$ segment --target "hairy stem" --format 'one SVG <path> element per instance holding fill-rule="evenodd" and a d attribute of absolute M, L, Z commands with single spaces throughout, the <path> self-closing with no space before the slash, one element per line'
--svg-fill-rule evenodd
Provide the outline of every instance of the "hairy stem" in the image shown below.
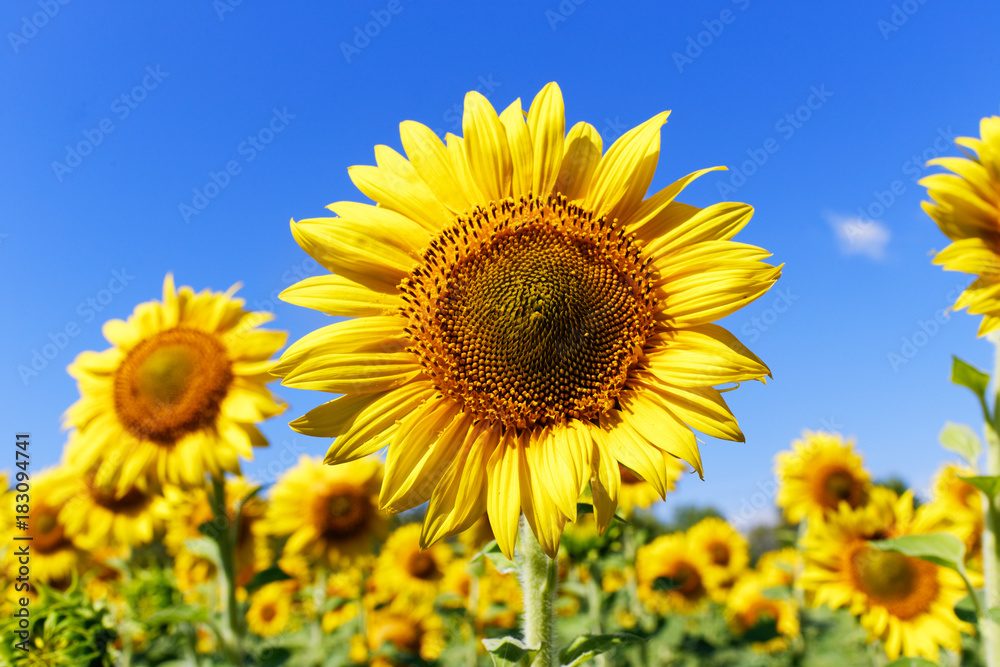
<path fill-rule="evenodd" d="M 558 577 L 557 562 L 546 555 L 527 522 L 522 520 L 520 538 L 522 552 L 521 579 L 524 606 L 523 618 L 524 642 L 531 647 L 540 647 L 532 663 L 532 667 L 551 667 L 555 664 L 556 650 L 554 643 L 554 618 L 553 609 Z"/>

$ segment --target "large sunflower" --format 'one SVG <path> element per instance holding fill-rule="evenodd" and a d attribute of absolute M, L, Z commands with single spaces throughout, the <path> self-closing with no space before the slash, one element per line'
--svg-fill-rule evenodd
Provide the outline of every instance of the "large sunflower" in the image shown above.
<path fill-rule="evenodd" d="M 777 478 L 779 483 L 776 504 L 784 509 L 785 517 L 794 524 L 808 517 L 822 517 L 825 512 L 837 509 L 841 502 L 845 502 L 852 508 L 866 503 L 870 487 L 870 478 L 862 463 L 862 458 L 853 451 L 853 440 L 845 441 L 839 434 L 805 431 L 802 439 L 793 441 L 791 451 L 780 452 L 775 456 Z"/>
<path fill-rule="evenodd" d="M 96 469 L 96 484 L 105 488 L 115 484 L 119 497 L 133 488 L 156 489 L 164 482 L 189 487 L 203 486 L 206 472 L 215 477 L 240 472 L 239 457 L 253 458 L 252 448 L 268 444 L 254 424 L 284 411 L 266 387 L 271 356 L 284 344 L 286 333 L 255 328 L 273 317 L 270 313 L 244 311 L 242 299 L 232 298 L 237 286 L 224 293 L 205 290 L 196 294 L 189 286 L 175 290 L 172 274 L 165 276 L 162 302 L 152 301 L 138 305 L 127 321 L 109 320 L 102 331 L 113 347 L 101 352 L 82 352 L 67 369 L 78 381 L 81 397 L 64 415 L 65 425 L 79 430 L 67 450 L 70 463 L 83 470 Z"/>
<path fill-rule="evenodd" d="M 388 533 L 388 518 L 375 506 L 382 477 L 382 464 L 373 458 L 354 461 L 348 465 L 333 467 L 325 466 L 318 459 L 302 456 L 298 464 L 286 472 L 273 488 L 264 526 L 267 533 L 288 539 L 284 546 L 283 558 L 294 562 L 301 557 L 311 564 L 324 564 L 327 568 L 336 569 L 369 553 L 374 540 Z M 302 570 L 293 566 L 291 570 Z"/>
<path fill-rule="evenodd" d="M 932 202 L 923 202 L 924 210 L 953 242 L 934 258 L 934 263 L 943 265 L 946 270 L 959 271 L 976 275 L 976 280 L 964 291 L 955 304 L 956 308 L 968 307 L 969 313 L 985 315 L 978 333 L 982 335 L 1000 328 L 1000 116 L 982 118 L 980 125 L 980 139 L 965 137 L 956 138 L 956 143 L 970 150 L 969 158 L 944 157 L 931 160 L 928 164 L 943 167 L 954 173 L 927 176 L 919 182 L 926 187 Z"/>
<path fill-rule="evenodd" d="M 954 612 L 954 605 L 966 595 L 965 584 L 955 571 L 899 553 L 880 551 L 867 542 L 920 532 L 922 528 L 915 520 L 912 494 L 908 492 L 897 499 L 893 491 L 876 489 L 868 505 L 856 509 L 842 503 L 837 511 L 828 513 L 825 519 L 811 523 L 803 540 L 805 567 L 800 583 L 816 605 L 825 604 L 835 609 L 845 607 L 860 619 L 871 640 L 881 639 L 890 659 L 894 660 L 900 655 L 925 657 L 936 662 L 940 646 L 957 651 L 961 648 L 961 632 L 972 632 L 972 626 L 959 620 Z"/>
<path fill-rule="evenodd" d="M 623 135 L 602 155 L 602 139 L 591 125 L 579 122 L 566 134 L 562 94 L 552 82 L 537 95 L 525 117 L 518 99 L 499 115 L 480 93 L 466 95 L 462 138 L 449 134 L 444 143 L 427 127 L 409 120 L 400 125 L 406 158 L 387 146 L 375 147 L 377 166 L 352 166 L 349 177 L 376 205 L 340 201 L 328 206 L 338 217 L 293 221 L 292 232 L 301 246 L 334 274 L 308 278 L 283 292 L 285 301 L 352 318 L 312 332 L 288 349 L 275 369 L 287 386 L 345 394 L 291 422 L 301 433 L 336 438 L 326 456 L 327 463 L 344 463 L 389 446 L 379 506 L 396 513 L 430 501 L 420 542 L 425 546 L 462 531 L 487 511 L 502 551 L 512 556 L 521 511 L 547 553 L 554 556 L 563 524 L 576 516 L 576 498 L 590 483 L 602 532 L 615 512 L 621 483 L 619 462 L 662 490 L 676 456 L 703 473 L 693 428 L 712 436 L 739 441 L 745 439 L 716 386 L 767 377 L 769 369 L 726 330 L 712 324 L 768 291 L 782 270 L 762 262 L 769 252 L 730 240 L 750 221 L 751 206 L 725 202 L 701 209 L 674 201 L 684 187 L 709 169 L 692 173 L 644 200 L 658 160 L 663 112 Z"/>

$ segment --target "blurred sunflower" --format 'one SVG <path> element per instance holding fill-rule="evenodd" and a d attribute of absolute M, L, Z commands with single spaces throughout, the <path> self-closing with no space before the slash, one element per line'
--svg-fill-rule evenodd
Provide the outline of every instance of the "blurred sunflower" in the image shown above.
<path fill-rule="evenodd" d="M 657 487 L 646 481 L 624 466 L 619 465 L 621 484 L 619 492 L 618 505 L 627 517 L 635 508 L 647 509 L 658 500 L 662 499 L 668 493 L 674 490 L 677 481 L 683 473 L 687 471 L 687 467 L 680 459 L 670 456 L 664 458 L 663 463 L 668 473 L 661 480 L 666 483 L 661 492 Z"/>
<path fill-rule="evenodd" d="M 328 601 L 335 601 L 335 606 L 324 613 L 321 623 L 324 632 L 330 632 L 358 616 L 361 608 L 359 602 L 361 597 L 363 580 L 366 573 L 360 568 L 353 566 L 331 574 L 327 577 L 326 588 L 326 596 Z"/>
<path fill-rule="evenodd" d="M 913 499 L 911 491 L 898 498 L 894 492 L 884 489 L 875 489 L 870 503 L 864 507 L 852 508 L 845 504 L 827 514 L 824 520 L 811 523 L 803 541 L 805 569 L 800 581 L 805 591 L 812 594 L 815 606 L 825 604 L 835 609 L 845 607 L 859 618 L 871 641 L 881 639 L 889 659 L 894 660 L 900 656 L 923 657 L 937 662 L 940 647 L 961 651 L 961 632 L 972 632 L 972 626 L 959 620 L 954 611 L 955 606 L 967 593 L 964 583 L 956 572 L 929 562 L 894 552 L 881 551 L 869 545 L 868 541 L 916 533 L 920 526 L 914 523 Z"/>
<path fill-rule="evenodd" d="M 466 529 L 486 511 L 503 553 L 512 556 L 521 511 L 546 552 L 554 557 L 564 523 L 576 517 L 576 499 L 590 482 L 601 532 L 609 525 L 619 498 L 621 463 L 663 492 L 674 469 L 669 458 L 678 456 L 703 473 L 693 428 L 722 439 L 745 440 L 716 386 L 767 377 L 770 370 L 725 329 L 711 324 L 767 292 L 782 270 L 762 262 L 769 252 L 731 240 L 753 215 L 748 204 L 722 203 L 701 209 L 674 201 L 684 187 L 707 170 L 696 171 L 644 200 L 658 162 L 663 112 L 623 135 L 602 155 L 602 139 L 591 125 L 579 122 L 566 134 L 562 93 L 552 82 L 536 96 L 525 117 L 519 98 L 499 115 L 477 91 L 466 94 L 462 138 L 449 134 L 443 144 L 431 129 L 410 120 L 401 124 L 402 143 L 409 160 L 385 145 L 375 147 L 377 165 L 350 167 L 350 178 L 377 206 L 341 201 L 328 206 L 338 217 L 303 220 L 291 226 L 298 244 L 335 275 L 308 278 L 283 292 L 285 301 L 352 318 L 314 331 L 290 347 L 274 370 L 286 386 L 346 394 L 293 421 L 292 427 L 305 434 L 335 438 L 325 461 L 343 463 L 389 447 L 379 507 L 395 513 L 429 502 L 420 543 L 425 546 Z"/>
<path fill-rule="evenodd" d="M 189 286 L 175 290 L 172 274 L 165 276 L 162 302 L 152 301 L 138 305 L 127 321 L 109 320 L 102 331 L 113 347 L 103 352 L 81 352 L 67 370 L 78 382 L 81 397 L 64 415 L 65 426 L 78 429 L 67 450 L 69 464 L 81 470 L 96 469 L 95 483 L 104 490 L 114 485 L 119 497 L 133 488 L 151 492 L 164 483 L 190 487 L 203 486 L 206 472 L 219 479 L 225 472 L 240 473 L 239 457 L 253 459 L 253 448 L 268 444 L 255 424 L 284 410 L 266 388 L 271 356 L 284 344 L 286 333 L 256 329 L 273 315 L 243 311 L 243 300 L 232 298 L 239 285 L 222 294 L 205 290 L 196 295 Z"/>
<path fill-rule="evenodd" d="M 686 533 L 692 550 L 706 554 L 708 563 L 708 581 L 710 592 L 716 601 L 723 602 L 735 581 L 747 568 L 749 561 L 749 544 L 745 538 L 723 519 L 712 517 L 701 520 Z"/>
<path fill-rule="evenodd" d="M 265 531 L 271 535 L 289 537 L 284 547 L 283 558 L 301 556 L 311 564 L 323 564 L 329 569 L 336 569 L 370 553 L 374 540 L 384 537 L 388 530 L 388 518 L 377 509 L 377 496 L 382 477 L 382 464 L 374 458 L 358 460 L 342 466 L 324 466 L 321 461 L 303 455 L 297 465 L 287 471 L 272 488 L 270 503 L 265 520 Z"/>
<path fill-rule="evenodd" d="M 163 528 L 166 509 L 166 502 L 160 494 L 136 486 L 128 487 L 120 495 L 110 489 L 100 487 L 94 483 L 95 470 L 75 477 L 70 482 L 74 487 L 61 512 L 60 517 L 70 538 L 83 549 L 92 550 L 104 547 L 126 546 L 130 547 L 150 543 Z"/>
<path fill-rule="evenodd" d="M 256 495 L 249 496 L 259 485 L 243 477 L 230 476 L 225 479 L 225 500 L 227 520 L 231 522 L 235 520 L 238 505 L 240 505 L 240 522 L 235 532 L 235 552 L 236 582 L 239 587 L 248 584 L 255 573 L 270 567 L 272 556 L 264 532 L 263 520 L 268 507 L 265 501 Z M 185 551 L 185 541 L 205 537 L 199 528 L 205 523 L 222 528 L 216 521 L 206 488 L 184 489 L 170 485 L 165 488 L 165 511 L 168 518 L 164 542 L 169 553 L 178 554 Z M 214 567 L 198 566 L 185 557 L 185 569 L 194 572 L 214 573 Z M 191 582 L 204 583 L 194 573 Z"/>
<path fill-rule="evenodd" d="M 376 600 L 383 601 L 397 598 L 415 603 L 433 603 L 442 588 L 442 581 L 454 557 L 450 544 L 441 542 L 422 550 L 419 541 L 421 528 L 420 524 L 406 524 L 394 531 L 385 542 L 376 561 L 371 580 Z"/>
<path fill-rule="evenodd" d="M 366 613 L 367 647 L 372 654 L 370 665 L 374 667 L 381 665 L 413 664 L 412 661 L 399 662 L 389 656 L 405 659 L 409 656 L 417 656 L 424 661 L 434 661 L 439 657 L 446 645 L 443 620 L 426 605 L 421 605 L 410 607 L 403 605 L 389 605 L 381 608 L 371 610 Z"/>
<path fill-rule="evenodd" d="M 273 637 L 283 632 L 288 626 L 290 618 L 292 605 L 292 593 L 295 586 L 295 582 L 280 581 L 264 585 L 250 597 L 250 606 L 246 613 L 247 626 L 251 632 L 261 637 Z"/>
<path fill-rule="evenodd" d="M 932 501 L 919 508 L 919 514 L 932 525 L 928 532 L 934 532 L 939 530 L 953 533 L 965 543 L 967 559 L 980 560 L 982 553 L 981 539 L 984 519 L 982 497 L 978 489 L 959 477 L 976 475 L 976 471 L 967 466 L 950 463 L 942 466 L 935 476 L 932 486 Z"/>
<path fill-rule="evenodd" d="M 84 555 L 73 543 L 60 516 L 65 503 L 73 492 L 73 480 L 77 473 L 69 467 L 60 466 L 32 474 L 30 480 L 30 511 L 19 512 L 16 487 L 8 491 L 2 499 L 4 510 L 1 520 L 4 534 L 2 544 L 10 549 L 5 560 L 7 576 L 13 581 L 18 575 L 19 561 L 13 554 L 16 545 L 30 544 L 30 575 L 32 582 L 45 583 L 57 588 L 63 588 L 69 584 L 73 574 Z M 14 518 L 20 513 L 28 516 L 26 529 Z M 14 537 L 25 538 L 24 542 L 15 541 Z"/>
<path fill-rule="evenodd" d="M 791 451 L 779 452 L 776 456 L 776 476 L 779 483 L 776 504 L 784 509 L 785 517 L 792 523 L 797 523 L 808 517 L 822 517 L 825 512 L 837 509 L 841 502 L 845 502 L 851 507 L 857 507 L 865 503 L 871 485 L 869 475 L 863 466 L 862 459 L 853 450 L 853 440 L 845 441 L 839 434 L 805 431 L 801 440 L 793 441 Z"/>
<path fill-rule="evenodd" d="M 727 600 L 725 615 L 732 631 L 737 635 L 750 642 L 752 650 L 762 653 L 774 653 L 787 650 L 793 640 L 800 636 L 800 627 L 796 603 L 790 599 L 775 598 L 765 593 L 772 584 L 754 572 L 740 578 L 734 586 Z"/>
<path fill-rule="evenodd" d="M 939 165 L 953 173 L 929 175 L 919 182 L 927 188 L 931 202 L 923 202 L 923 209 L 952 242 L 932 260 L 949 270 L 973 274 L 978 277 L 958 298 L 954 308 L 968 308 L 969 314 L 984 314 L 978 335 L 983 335 L 1000 328 L 1000 116 L 984 117 L 980 123 L 980 139 L 965 137 L 956 138 L 956 144 L 970 150 L 969 158 L 943 157 L 931 160 L 928 165 Z"/>
<path fill-rule="evenodd" d="M 661 614 L 667 614 L 672 612 L 687 613 L 695 611 L 705 606 L 709 598 L 708 582 L 710 563 L 705 552 L 694 549 L 684 533 L 677 533 L 658 537 L 650 543 L 639 548 L 636 555 L 636 574 L 638 585 L 638 597 L 650 611 Z"/>
<path fill-rule="evenodd" d="M 794 586 L 796 576 L 802 570 L 802 560 L 799 551 L 793 547 L 788 547 L 775 551 L 770 551 L 761 555 L 756 564 L 756 570 L 770 586 Z"/>

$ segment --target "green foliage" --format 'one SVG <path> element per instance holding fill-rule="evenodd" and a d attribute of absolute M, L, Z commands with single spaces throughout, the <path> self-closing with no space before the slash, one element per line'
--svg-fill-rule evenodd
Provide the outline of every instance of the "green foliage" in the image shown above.
<path fill-rule="evenodd" d="M 939 441 L 944 448 L 960 455 L 971 465 L 975 465 L 982 451 L 982 447 L 979 437 L 972 428 L 964 424 L 960 424 L 948 421 L 945 425 L 939 435 Z"/>
<path fill-rule="evenodd" d="M 689 504 L 683 504 L 676 507 L 673 513 L 672 520 L 665 525 L 666 532 L 677 532 L 686 531 L 704 519 L 709 518 L 724 518 L 719 510 L 711 506 L 704 506 Z"/>

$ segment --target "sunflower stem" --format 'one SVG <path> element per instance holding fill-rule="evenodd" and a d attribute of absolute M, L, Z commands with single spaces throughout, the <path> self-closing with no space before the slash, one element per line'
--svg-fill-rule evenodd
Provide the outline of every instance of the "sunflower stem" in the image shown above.
<path fill-rule="evenodd" d="M 984 605 L 987 610 L 1000 607 L 1000 542 L 997 537 L 1000 532 L 1000 508 L 997 503 L 997 499 L 984 495 L 984 522 L 982 544 L 985 591 Z M 984 658 L 988 667 L 1000 667 L 1000 625 L 988 616 L 980 616 L 979 625 L 983 641 Z M 986 475 L 991 476 L 1000 475 L 1000 438 L 997 431 L 997 425 L 991 421 L 987 410 L 985 416 L 986 458 Z M 991 335 L 990 339 L 996 347 L 993 377 L 995 395 L 1000 381 L 1000 341 Z"/>
<path fill-rule="evenodd" d="M 539 648 L 532 662 L 532 667 L 553 667 L 556 654 L 554 643 L 554 605 L 558 576 L 556 560 L 548 557 L 539 543 L 527 522 L 522 519 L 520 533 L 522 553 L 521 578 L 523 601 L 523 620 L 524 642 L 529 646 Z"/>
<path fill-rule="evenodd" d="M 235 570 L 235 540 L 236 526 L 232 525 L 226 510 L 225 480 L 213 477 L 212 484 L 211 504 L 216 520 L 212 536 L 218 545 L 222 567 L 219 573 L 219 583 L 223 609 L 222 640 L 223 647 L 232 664 L 243 664 L 240 638 L 241 634 L 236 597 Z"/>

